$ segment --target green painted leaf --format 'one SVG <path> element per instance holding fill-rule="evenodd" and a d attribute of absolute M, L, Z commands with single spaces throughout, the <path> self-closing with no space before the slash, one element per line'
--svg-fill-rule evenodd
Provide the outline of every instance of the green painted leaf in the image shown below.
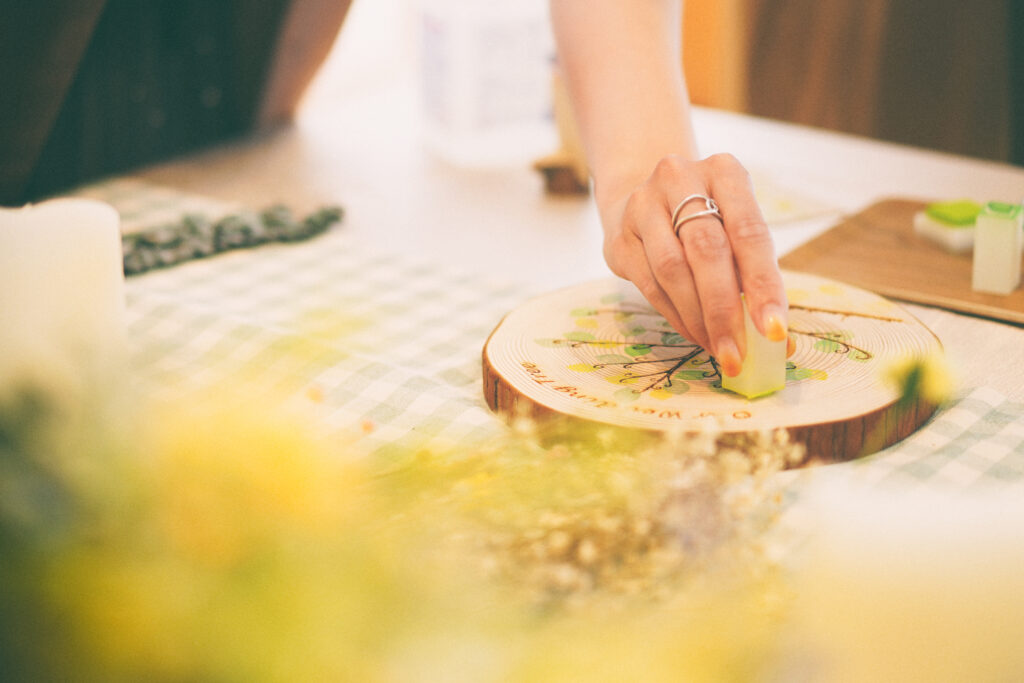
<path fill-rule="evenodd" d="M 672 383 L 669 385 L 661 387 L 663 390 L 675 395 L 679 395 L 684 394 L 690 390 L 690 386 L 687 382 L 678 380 L 674 376 Z"/>
<path fill-rule="evenodd" d="M 641 395 L 640 393 L 630 388 L 624 388 L 616 391 L 613 395 L 615 399 L 622 402 L 626 402 L 626 403 L 635 401 L 639 399 Z"/>
<path fill-rule="evenodd" d="M 661 344 L 682 345 L 687 343 L 686 339 L 674 331 L 672 332 L 663 332 L 661 336 Z"/>
<path fill-rule="evenodd" d="M 817 350 L 825 352 L 837 352 L 842 351 L 845 347 L 844 342 L 850 341 L 853 337 L 852 333 L 845 330 L 841 330 L 833 333 L 828 333 L 828 339 L 818 339 L 813 346 Z"/>
<path fill-rule="evenodd" d="M 833 353 L 840 351 L 842 346 L 839 342 L 831 340 L 819 340 L 814 343 L 814 349 L 822 352 Z"/>
<path fill-rule="evenodd" d="M 578 317 L 585 317 L 595 315 L 597 314 L 597 310 L 592 308 L 577 308 L 570 311 L 570 316 L 575 318 Z"/>
<path fill-rule="evenodd" d="M 593 341 L 595 338 L 593 334 L 588 332 L 580 331 L 577 330 L 567 333 L 564 338 L 574 341 Z"/>
<path fill-rule="evenodd" d="M 807 379 L 825 380 L 828 376 L 827 372 L 818 369 L 794 367 L 787 367 L 786 376 L 786 381 L 799 381 Z"/>
<path fill-rule="evenodd" d="M 629 355 L 635 357 L 645 355 L 651 351 L 651 346 L 647 344 L 633 344 L 625 348 L 625 352 Z"/>
<path fill-rule="evenodd" d="M 680 370 L 673 375 L 673 379 L 676 379 L 684 381 L 692 381 L 705 379 L 705 374 L 703 370 Z"/>

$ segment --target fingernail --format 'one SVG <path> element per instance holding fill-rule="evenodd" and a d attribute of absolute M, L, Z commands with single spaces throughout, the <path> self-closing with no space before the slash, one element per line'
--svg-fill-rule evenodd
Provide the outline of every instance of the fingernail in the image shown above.
<path fill-rule="evenodd" d="M 726 338 L 721 340 L 715 345 L 716 351 L 716 359 L 721 370 L 724 375 L 731 377 L 738 375 L 742 369 L 742 364 L 737 347 L 731 339 Z"/>
<path fill-rule="evenodd" d="M 771 341 L 781 341 L 786 339 L 788 333 L 785 318 L 781 310 L 775 306 L 765 307 L 763 314 L 763 327 L 766 333 L 767 338 Z"/>

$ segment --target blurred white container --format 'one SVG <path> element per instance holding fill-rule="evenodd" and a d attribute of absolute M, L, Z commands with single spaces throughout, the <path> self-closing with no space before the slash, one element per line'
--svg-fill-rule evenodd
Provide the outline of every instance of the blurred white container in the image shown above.
<path fill-rule="evenodd" d="M 938 479 L 924 487 L 857 483 L 852 469 L 818 473 L 802 498 L 811 532 L 803 549 L 806 562 L 792 576 L 794 600 L 789 619 L 793 649 L 791 670 L 776 679 L 833 683 L 897 680 L 901 683 L 958 683 L 962 681 L 1024 681 L 1024 500 L 1014 486 L 962 489 L 944 488 Z"/>
<path fill-rule="evenodd" d="M 416 4 L 423 133 L 426 146 L 440 158 L 457 165 L 474 167 L 515 165 L 528 162 L 548 152 L 558 143 L 552 113 L 551 71 L 554 49 L 546 0 L 517 0 L 513 2 L 495 2 L 491 0 L 421 0 Z"/>

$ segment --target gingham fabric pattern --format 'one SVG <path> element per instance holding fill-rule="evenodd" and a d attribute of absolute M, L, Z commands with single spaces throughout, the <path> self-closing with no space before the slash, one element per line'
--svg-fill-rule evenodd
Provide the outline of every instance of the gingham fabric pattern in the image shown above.
<path fill-rule="evenodd" d="M 362 447 L 379 454 L 404 453 L 430 445 L 448 446 L 493 435 L 502 426 L 484 405 L 480 388 L 480 351 L 494 324 L 527 293 L 521 289 L 478 281 L 447 269 L 434 268 L 399 255 L 367 254 L 351 243 L 341 226 L 312 241 L 301 245 L 274 245 L 223 255 L 128 279 L 128 332 L 133 351 L 133 374 L 144 392 L 169 395 L 243 381 L 254 387 L 275 387 L 316 405 L 327 429 L 358 436 Z"/>
<path fill-rule="evenodd" d="M 505 426 L 487 408 L 481 392 L 480 352 L 489 333 L 505 313 L 536 292 L 523 283 L 497 283 L 482 274 L 394 254 L 372 251 L 348 238 L 343 223 L 309 242 L 237 251 L 130 278 L 126 286 L 132 374 L 142 391 L 153 396 L 170 396 L 227 382 L 253 381 L 253 386 L 274 386 L 295 401 L 315 404 L 325 429 L 356 436 L 361 451 L 391 458 L 419 447 L 467 445 L 497 435 Z M 830 466 L 873 481 L 936 482 L 967 488 L 982 482 L 1024 482 L 1024 406 L 988 389 L 978 389 L 946 406 L 913 436 L 879 454 L 852 463 Z M 123 213 L 127 225 L 149 227 L 198 209 L 214 217 L 240 208 L 182 194 L 128 179 L 85 188 L 83 194 L 108 201 Z"/>
<path fill-rule="evenodd" d="M 985 388 L 979 388 L 947 406 L 925 427 L 887 451 L 849 464 L 855 473 L 870 482 L 909 484 L 920 482 L 962 488 L 1019 482 L 1024 482 L 1024 403 L 1007 400 L 1001 393 Z"/>

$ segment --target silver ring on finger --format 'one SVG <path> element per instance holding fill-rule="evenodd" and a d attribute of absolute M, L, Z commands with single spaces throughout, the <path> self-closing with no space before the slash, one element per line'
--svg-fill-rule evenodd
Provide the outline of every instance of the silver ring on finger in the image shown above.
<path fill-rule="evenodd" d="M 672 212 L 671 221 L 675 233 L 678 238 L 681 227 L 687 222 L 705 216 L 712 216 L 721 221 L 722 217 L 718 206 L 715 200 L 708 196 L 701 194 L 691 194 L 680 201 Z M 705 205 L 704 209 L 693 213 L 685 214 L 681 214 L 684 207 L 694 200 L 703 200 Z"/>

